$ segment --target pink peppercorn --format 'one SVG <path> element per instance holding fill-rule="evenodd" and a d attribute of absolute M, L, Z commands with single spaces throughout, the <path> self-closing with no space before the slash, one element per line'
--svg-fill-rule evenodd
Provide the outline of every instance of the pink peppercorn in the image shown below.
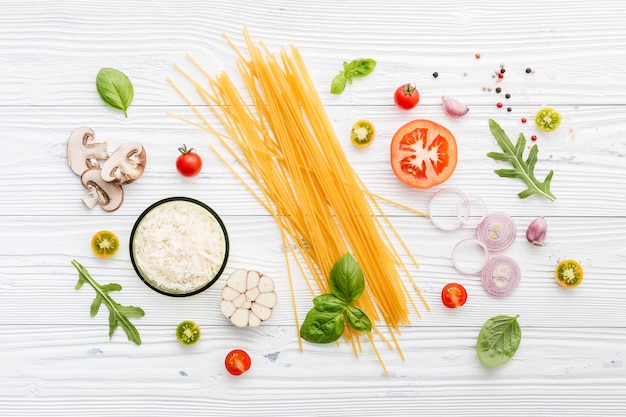
<path fill-rule="evenodd" d="M 531 138 L 532 141 L 536 141 L 537 140 L 537 136 L 536 135 L 532 135 Z"/>
<path fill-rule="evenodd" d="M 502 108 L 503 106 L 504 105 L 500 102 L 499 101 L 496 105 L 498 108 Z"/>
<path fill-rule="evenodd" d="M 527 121 L 527 119 L 526 118 L 522 118 L 521 121 L 522 123 L 526 123 Z"/>

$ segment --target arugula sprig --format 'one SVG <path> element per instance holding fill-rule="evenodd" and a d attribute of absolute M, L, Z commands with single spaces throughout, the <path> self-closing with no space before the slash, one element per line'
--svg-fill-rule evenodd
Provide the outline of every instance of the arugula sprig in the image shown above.
<path fill-rule="evenodd" d="M 339 72 L 339 74 L 334 77 L 331 83 L 331 93 L 337 95 L 343 92 L 347 83 L 352 84 L 352 80 L 355 78 L 361 78 L 370 74 L 374 69 L 376 65 L 376 61 L 372 59 L 355 59 L 350 62 L 343 61 L 343 70 Z"/>
<path fill-rule="evenodd" d="M 534 172 L 535 165 L 537 161 L 538 148 L 535 144 L 530 150 L 526 160 L 523 159 L 523 155 L 526 145 L 526 139 L 521 132 L 516 144 L 514 145 L 501 127 L 493 119 L 489 119 L 489 125 L 492 133 L 503 152 L 488 152 L 487 156 L 496 160 L 508 162 L 514 167 L 511 169 L 500 169 L 493 171 L 501 177 L 514 178 L 518 178 L 522 180 L 527 184 L 528 188 L 518 194 L 519 199 L 523 199 L 535 194 L 541 195 L 553 202 L 557 198 L 550 192 L 550 183 L 554 173 L 551 169 L 542 183 L 535 177 Z"/>
<path fill-rule="evenodd" d="M 85 267 L 77 261 L 73 259 L 71 263 L 77 268 L 79 274 L 79 278 L 75 287 L 76 291 L 82 287 L 85 282 L 93 287 L 96 293 L 96 296 L 91 305 L 90 310 L 90 315 L 92 318 L 96 316 L 103 302 L 109 311 L 109 337 L 111 338 L 119 325 L 125 332 L 129 340 L 138 345 L 141 345 L 141 339 L 138 331 L 128 318 L 133 317 L 139 318 L 144 316 L 144 312 L 141 308 L 132 306 L 123 306 L 115 302 L 108 293 L 115 291 L 121 291 L 122 287 L 120 284 L 112 283 L 102 285 L 95 281 L 91 276 Z"/>
<path fill-rule="evenodd" d="M 301 337 L 309 342 L 318 343 L 331 343 L 340 338 L 343 333 L 346 321 L 354 330 L 367 332 L 371 331 L 371 321 L 364 311 L 352 304 L 361 296 L 365 288 L 363 272 L 357 262 L 350 254 L 346 253 L 335 263 L 330 273 L 329 282 L 331 294 L 322 294 L 313 299 L 313 307 L 307 314 L 300 331 Z"/>

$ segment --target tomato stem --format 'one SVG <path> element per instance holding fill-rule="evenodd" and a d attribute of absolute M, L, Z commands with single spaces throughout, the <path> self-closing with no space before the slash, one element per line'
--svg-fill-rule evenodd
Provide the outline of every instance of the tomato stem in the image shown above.
<path fill-rule="evenodd" d="M 182 154 L 188 154 L 192 152 L 193 150 L 193 148 L 191 148 L 187 149 L 186 145 L 184 143 L 183 146 L 178 148 L 178 149 L 181 153 Z"/>

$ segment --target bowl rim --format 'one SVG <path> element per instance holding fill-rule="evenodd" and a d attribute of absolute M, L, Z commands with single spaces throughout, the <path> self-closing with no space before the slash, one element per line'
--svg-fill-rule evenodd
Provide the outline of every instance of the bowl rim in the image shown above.
<path fill-rule="evenodd" d="M 139 215 L 132 228 L 129 240 L 129 247 L 130 257 L 133 268 L 140 279 L 151 289 L 161 294 L 174 297 L 186 297 L 198 294 L 208 289 L 218 280 L 225 270 L 229 255 L 229 237 L 224 223 L 219 215 L 209 206 L 205 203 L 195 198 L 180 196 L 169 197 L 156 201 L 149 206 Z M 183 201 L 193 203 L 203 208 L 213 216 L 218 223 L 223 233 L 225 245 L 224 259 L 220 268 L 207 284 L 190 292 L 180 293 L 173 293 L 157 287 L 153 285 L 147 278 L 145 278 L 137 265 L 133 251 L 134 238 L 137 229 L 142 220 L 150 211 L 163 204 L 175 201 Z"/>

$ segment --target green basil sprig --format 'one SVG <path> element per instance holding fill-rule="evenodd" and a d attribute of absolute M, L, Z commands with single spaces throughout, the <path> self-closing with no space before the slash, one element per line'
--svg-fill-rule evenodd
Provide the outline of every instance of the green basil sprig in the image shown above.
<path fill-rule="evenodd" d="M 522 335 L 520 326 L 517 320 L 519 315 L 514 317 L 503 315 L 499 315 L 491 318 L 485 322 L 480 331 L 476 346 L 478 357 L 485 366 L 492 368 L 502 365 L 514 356 L 520 344 Z"/>
<path fill-rule="evenodd" d="M 352 304 L 361 296 L 365 288 L 363 272 L 357 262 L 350 254 L 346 253 L 336 262 L 330 272 L 329 281 L 331 294 L 322 294 L 313 299 L 313 308 L 308 312 L 300 330 L 301 337 L 309 342 L 318 343 L 331 343 L 340 338 L 343 333 L 346 322 L 357 331 L 367 332 L 371 331 L 371 321 L 364 311 Z"/>
<path fill-rule="evenodd" d="M 126 118 L 127 116 L 127 110 L 131 103 L 134 97 L 134 88 L 129 78 L 122 72 L 113 68 L 102 68 L 98 73 L 96 79 L 96 89 L 101 99 L 108 105 L 113 108 L 123 111 Z"/>
<path fill-rule="evenodd" d="M 350 63 L 343 61 L 343 70 L 337 75 L 333 79 L 331 83 L 331 93 L 337 95 L 343 92 L 347 83 L 352 84 L 352 80 L 355 78 L 361 78 L 370 74 L 374 69 L 376 65 L 376 61 L 372 59 L 354 59 Z"/>

